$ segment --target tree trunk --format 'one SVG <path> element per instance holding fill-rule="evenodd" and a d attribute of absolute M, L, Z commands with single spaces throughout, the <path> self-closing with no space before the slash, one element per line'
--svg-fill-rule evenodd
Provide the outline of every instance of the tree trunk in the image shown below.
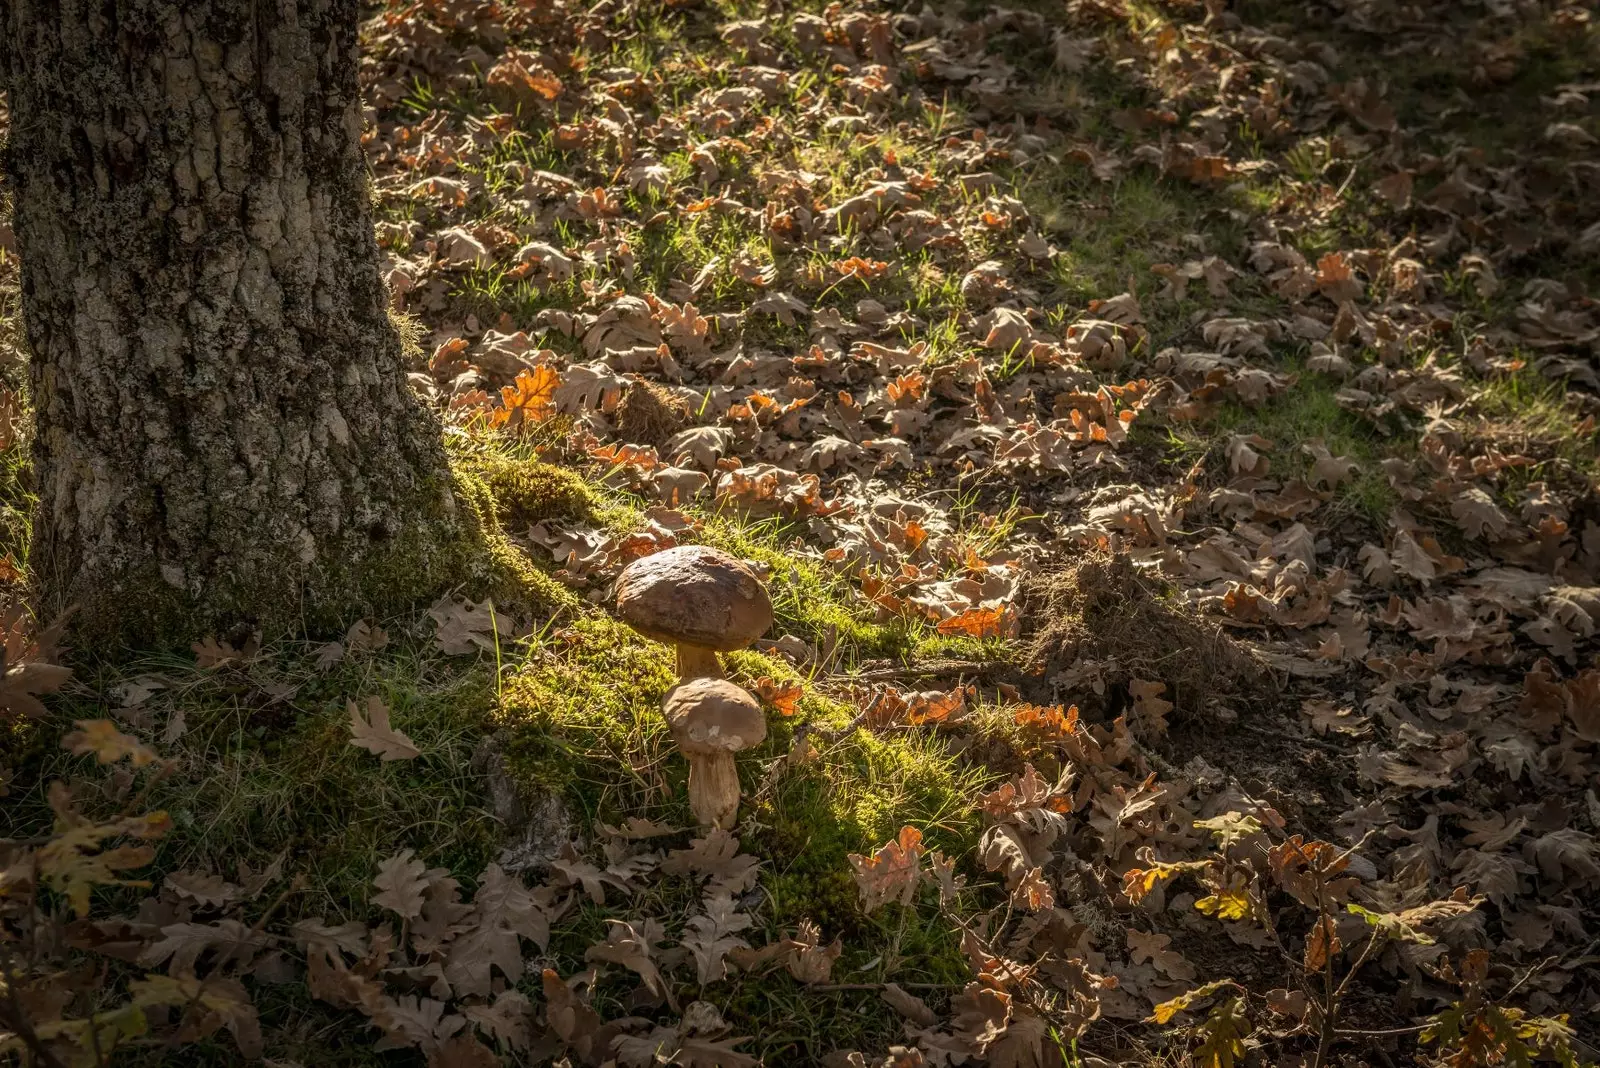
<path fill-rule="evenodd" d="M 303 625 L 318 628 L 414 600 L 452 577 L 461 525 L 436 421 L 410 394 L 377 260 L 362 147 L 354 0 L 0 0 L 5 16 L 0 68 L 13 112 L 7 166 L 13 189 L 36 424 L 34 459 L 38 495 L 29 564 L 46 611 L 75 605 L 89 634 L 138 642 L 198 636 L 245 624 L 277 632 Z"/>

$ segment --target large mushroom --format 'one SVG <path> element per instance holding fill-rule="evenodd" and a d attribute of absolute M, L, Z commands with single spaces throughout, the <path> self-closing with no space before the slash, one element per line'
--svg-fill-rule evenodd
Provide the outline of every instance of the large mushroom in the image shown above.
<path fill-rule="evenodd" d="M 722 679 L 701 677 L 683 680 L 664 696 L 663 713 L 675 741 L 689 762 L 688 792 L 691 809 L 699 825 L 730 829 L 735 822 L 740 796 L 740 784 L 733 754 L 759 744 L 766 736 L 766 722 L 757 698 L 735 684 Z"/>
<path fill-rule="evenodd" d="M 638 633 L 676 646 L 678 671 L 681 678 L 720 677 L 722 672 L 716 653 L 745 648 L 770 628 L 773 620 L 771 599 L 758 576 L 747 564 L 723 551 L 704 546 L 679 546 L 640 558 L 624 569 L 617 583 L 617 611 Z"/>

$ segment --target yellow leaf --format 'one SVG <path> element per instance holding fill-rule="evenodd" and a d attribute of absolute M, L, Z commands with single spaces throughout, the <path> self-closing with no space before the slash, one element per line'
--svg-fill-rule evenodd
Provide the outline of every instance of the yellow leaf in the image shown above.
<path fill-rule="evenodd" d="M 134 767 L 141 767 L 159 761 L 158 755 L 136 739 L 119 731 L 109 719 L 75 721 L 76 730 L 65 735 L 61 742 L 62 747 L 76 755 L 95 754 L 100 764 L 111 764 L 127 756 Z"/>
<path fill-rule="evenodd" d="M 1175 1016 L 1222 989 L 1228 987 L 1238 987 L 1237 983 L 1230 979 L 1223 979 L 1208 983 L 1188 991 L 1174 998 L 1156 1005 L 1151 1016 L 1146 1021 L 1161 1024 L 1169 1023 Z"/>
<path fill-rule="evenodd" d="M 1205 861 L 1172 863 L 1158 862 L 1145 869 L 1133 868 L 1123 875 L 1123 893 L 1132 904 L 1138 905 L 1162 882 L 1175 877 L 1186 871 L 1200 870 L 1208 865 Z"/>
<path fill-rule="evenodd" d="M 1218 919 L 1241 920 L 1250 916 L 1252 908 L 1249 896 L 1242 888 L 1223 890 L 1195 901 L 1194 906 L 1198 911 Z"/>

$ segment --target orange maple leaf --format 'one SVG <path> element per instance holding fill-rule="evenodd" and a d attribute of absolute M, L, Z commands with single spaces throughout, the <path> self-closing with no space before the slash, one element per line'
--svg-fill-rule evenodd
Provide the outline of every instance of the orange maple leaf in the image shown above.
<path fill-rule="evenodd" d="M 979 639 L 1000 636 L 1008 632 L 1010 621 L 1007 606 L 1001 605 L 993 607 L 972 607 L 936 625 L 938 632 L 945 635 L 962 634 Z"/>
<path fill-rule="evenodd" d="M 771 705 L 784 717 L 794 716 L 798 710 L 797 703 L 804 691 L 803 684 L 797 681 L 778 681 L 769 676 L 763 676 L 755 680 L 753 688 L 757 695 L 765 702 Z"/>
<path fill-rule="evenodd" d="M 490 420 L 492 426 L 512 429 L 535 423 L 543 419 L 553 407 L 555 392 L 560 383 L 560 375 L 548 365 L 540 365 L 531 371 L 525 370 L 519 372 L 513 385 L 501 388 L 501 408 L 492 412 Z"/>
<path fill-rule="evenodd" d="M 841 275 L 865 280 L 882 276 L 888 273 L 890 266 L 887 262 L 863 259 L 857 255 L 847 258 L 834 261 L 829 265 Z"/>

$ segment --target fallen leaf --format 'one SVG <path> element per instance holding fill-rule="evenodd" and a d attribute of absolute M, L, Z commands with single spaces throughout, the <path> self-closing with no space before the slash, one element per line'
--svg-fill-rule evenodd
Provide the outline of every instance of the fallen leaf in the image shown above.
<path fill-rule="evenodd" d="M 379 756 L 382 761 L 406 760 L 416 758 L 421 753 L 407 735 L 390 727 L 389 710 L 379 697 L 373 696 L 366 699 L 365 714 L 353 699 L 347 702 L 352 744 Z"/>

